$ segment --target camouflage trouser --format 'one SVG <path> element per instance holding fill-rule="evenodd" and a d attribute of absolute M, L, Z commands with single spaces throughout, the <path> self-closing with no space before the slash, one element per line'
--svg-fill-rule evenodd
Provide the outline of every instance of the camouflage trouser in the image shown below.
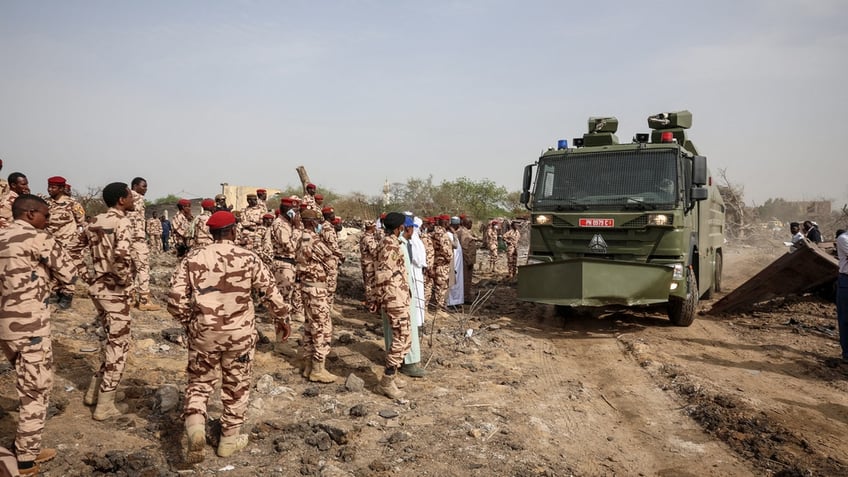
<path fill-rule="evenodd" d="M 335 299 L 335 292 L 337 288 L 338 275 L 339 271 L 339 263 L 336 259 L 331 265 L 327 275 L 327 283 L 329 304 L 330 310 L 333 307 Z"/>
<path fill-rule="evenodd" d="M 20 402 L 19 409 L 19 417 L 15 441 L 15 448 L 17 452 L 17 460 L 23 462 L 35 460 L 41 449 L 42 435 L 46 418 L 49 396 L 53 384 L 52 355 L 52 345 L 50 337 L 35 337 L 0 342 L 0 346 L 6 359 L 14 366 L 17 378 L 16 388 Z"/>
<path fill-rule="evenodd" d="M 411 336 L 409 306 L 405 307 L 392 307 L 384 308 L 383 312 L 384 328 L 391 327 L 391 334 L 385 340 L 387 344 L 386 355 L 386 368 L 399 368 L 403 363 L 404 358 L 411 348 Z"/>
<path fill-rule="evenodd" d="M 433 288 L 434 300 L 437 308 L 444 308 L 446 305 L 446 301 L 449 285 L 449 276 L 451 269 L 451 263 L 447 263 L 442 265 L 436 264 L 433 271 Z"/>
<path fill-rule="evenodd" d="M 136 271 L 135 280 L 136 286 L 135 291 L 142 295 L 150 295 L 150 289 L 149 285 L 150 277 L 150 271 L 149 264 L 150 252 L 145 238 L 134 238 L 131 243 L 133 255 L 133 259 Z"/>
<path fill-rule="evenodd" d="M 303 304 L 296 280 L 296 265 L 278 259 L 274 259 L 274 265 L 273 270 L 277 287 L 286 302 L 292 306 L 292 314 L 303 312 Z"/>
<path fill-rule="evenodd" d="M 424 304 L 425 308 L 429 305 L 431 297 L 433 290 L 433 280 L 432 273 L 433 267 L 428 267 L 423 269 L 424 281 Z"/>
<path fill-rule="evenodd" d="M 362 270 L 365 300 L 368 305 L 375 301 L 374 293 L 375 271 L 374 263 L 369 263 L 363 262 L 361 265 Z"/>
<path fill-rule="evenodd" d="M 0 477 L 17 477 L 20 475 L 18 471 L 17 460 L 13 453 L 0 445 Z"/>
<path fill-rule="evenodd" d="M 490 243 L 488 246 L 489 254 L 489 264 L 492 270 L 495 270 L 498 258 L 498 250 L 497 243 L 496 240 L 494 244 Z"/>
<path fill-rule="evenodd" d="M 511 278 L 517 274 L 517 260 L 518 256 L 517 251 L 517 247 L 513 245 L 508 245 L 506 253 L 507 255 L 508 274 Z"/>
<path fill-rule="evenodd" d="M 186 370 L 188 382 L 185 392 L 185 401 L 183 418 L 193 414 L 207 415 L 207 403 L 217 384 L 219 376 L 218 366 L 222 377 L 221 398 L 223 409 L 221 420 L 221 436 L 229 436 L 239 434 L 249 402 L 253 359 L 255 350 L 255 342 L 251 342 L 249 347 L 245 349 L 225 351 L 208 351 L 196 350 L 191 342 L 189 342 L 188 363 Z"/>
<path fill-rule="evenodd" d="M 330 350 L 333 326 L 330 316 L 329 291 L 325 286 L 311 286 L 303 284 L 302 293 L 305 316 L 303 344 L 303 355 L 318 361 L 324 361 Z"/>
<path fill-rule="evenodd" d="M 163 251 L 162 244 L 161 235 L 157 234 L 151 234 L 148 238 L 148 243 L 149 249 L 153 252 L 157 253 Z"/>
<path fill-rule="evenodd" d="M 473 301 L 471 293 L 473 272 L 474 270 L 474 264 L 470 263 L 464 262 L 463 286 L 464 294 L 464 298 L 467 303 Z"/>
<path fill-rule="evenodd" d="M 105 337 L 101 339 L 101 366 L 96 374 L 103 377 L 100 392 L 108 392 L 116 389 L 121 379 L 126 363 L 128 352 L 132 341 L 129 297 L 125 295 L 103 295 L 99 296 L 92 296 L 92 300 L 99 314 L 98 319 L 104 330 Z"/>

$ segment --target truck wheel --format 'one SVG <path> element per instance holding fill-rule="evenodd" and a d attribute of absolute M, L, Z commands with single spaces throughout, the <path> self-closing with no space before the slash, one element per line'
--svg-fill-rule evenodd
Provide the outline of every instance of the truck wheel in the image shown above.
<path fill-rule="evenodd" d="M 671 322 L 677 326 L 690 326 L 693 322 L 695 318 L 695 313 L 698 301 L 698 290 L 696 281 L 691 270 L 687 269 L 687 275 L 686 282 L 687 292 L 685 300 L 675 296 L 669 297 L 668 310 L 668 315 Z"/>
<path fill-rule="evenodd" d="M 723 260 L 721 252 L 717 252 L 715 258 L 715 275 L 713 281 L 714 290 L 717 292 L 721 292 L 721 282 L 722 276 Z"/>
<path fill-rule="evenodd" d="M 576 308 L 571 306 L 563 305 L 555 305 L 555 312 L 557 316 L 565 319 L 574 318 L 578 317 L 578 312 Z"/>

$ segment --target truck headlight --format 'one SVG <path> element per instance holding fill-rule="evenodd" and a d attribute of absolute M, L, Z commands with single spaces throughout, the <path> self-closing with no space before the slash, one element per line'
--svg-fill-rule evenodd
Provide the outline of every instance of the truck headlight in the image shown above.
<path fill-rule="evenodd" d="M 670 265 L 673 269 L 673 280 L 682 280 L 684 276 L 683 272 L 684 268 L 682 263 L 675 263 L 677 264 Z"/>
<path fill-rule="evenodd" d="M 648 214 L 647 221 L 648 225 L 661 226 L 668 225 L 670 221 L 670 217 L 666 214 Z"/>
<path fill-rule="evenodd" d="M 537 215 L 535 219 L 537 225 L 546 225 L 552 223 L 552 216 L 548 215 Z"/>

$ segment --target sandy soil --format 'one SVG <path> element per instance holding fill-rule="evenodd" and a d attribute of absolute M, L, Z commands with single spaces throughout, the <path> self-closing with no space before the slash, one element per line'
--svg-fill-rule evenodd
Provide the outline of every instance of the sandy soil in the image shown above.
<path fill-rule="evenodd" d="M 504 279 L 505 263 L 499 274 L 481 273 L 475 285 L 481 296 L 494 289 L 489 298 L 428 324 L 428 334 L 422 337 L 422 353 L 429 375 L 422 380 L 408 380 L 407 399 L 395 402 L 374 393 L 384 353 L 377 319 L 359 308 L 358 266 L 353 258 L 344 270 L 329 370 L 340 377 L 337 384 L 317 385 L 306 382 L 293 367 L 293 345 L 261 344 L 256 355 L 249 418 L 244 431 L 251 436 L 247 450 L 227 460 L 215 457 L 215 421 L 209 422 L 210 442 L 204 462 L 193 467 L 182 464 L 182 426 L 178 401 L 185 384 L 186 351 L 179 343 L 177 325 L 166 312 L 133 312 L 135 343 L 122 385 L 129 413 L 109 422 L 95 422 L 81 398 L 97 360 L 97 332 L 91 300 L 79 295 L 71 310 L 53 315 L 56 379 L 44 445 L 59 448 L 59 457 L 43 466 L 42 476 L 128 475 L 317 476 L 424 475 L 497 476 L 649 476 L 848 475 L 848 455 L 843 440 L 848 434 L 848 367 L 828 367 L 828 359 L 839 355 L 834 306 L 813 296 L 793 297 L 764 304 L 748 314 L 720 317 L 700 316 L 690 328 L 671 327 L 661 310 L 614 311 L 562 319 L 550 307 L 516 302 L 514 284 Z M 724 285 L 729 292 L 784 251 L 780 248 L 731 247 L 726 251 Z M 5 364 L 0 370 L 0 433 L 3 445 L 10 446 L 17 418 L 13 371 Z M 161 297 L 175 259 L 162 255 L 155 260 L 153 286 Z M 364 380 L 364 389 L 344 384 L 350 373 Z M 221 412 L 217 394 L 210 407 L 213 418 Z M 271 324 L 261 323 L 260 330 L 273 337 Z M 700 310 L 708 310 L 712 301 L 701 301 Z"/>

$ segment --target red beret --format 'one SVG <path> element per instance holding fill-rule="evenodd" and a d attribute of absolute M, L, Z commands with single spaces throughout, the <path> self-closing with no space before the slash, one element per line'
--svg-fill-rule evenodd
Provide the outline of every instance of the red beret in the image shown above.
<path fill-rule="evenodd" d="M 326 206 L 322 208 L 321 212 L 324 214 L 330 213 L 334 212 L 334 208 L 331 206 Z"/>
<path fill-rule="evenodd" d="M 274 215 L 278 217 L 280 215 L 280 211 L 279 209 L 275 209 L 274 211 Z"/>
<path fill-rule="evenodd" d="M 300 208 L 303 209 L 307 209 L 308 206 L 309 205 L 303 202 L 300 203 Z"/>
<path fill-rule="evenodd" d="M 342 218 L 340 217 L 336 217 L 332 220 L 332 224 L 340 224 L 342 222 Z"/>
<path fill-rule="evenodd" d="M 441 214 L 443 215 L 439 215 L 438 218 L 440 220 L 450 220 L 450 215 L 446 214 Z"/>
<path fill-rule="evenodd" d="M 315 184 L 310 183 L 309 182 L 306 186 L 307 189 L 311 188 L 314 189 L 316 188 Z"/>
<path fill-rule="evenodd" d="M 324 198 L 322 194 L 315 194 L 314 197 L 317 200 L 322 200 Z"/>
<path fill-rule="evenodd" d="M 54 185 L 63 186 L 66 184 L 66 180 L 64 177 L 58 176 L 54 176 L 49 178 L 48 179 L 48 185 Z"/>
<path fill-rule="evenodd" d="M 383 212 L 385 213 L 381 213 L 380 216 L 381 219 L 385 219 L 387 215 L 387 213 Z"/>
<path fill-rule="evenodd" d="M 281 199 L 281 205 L 290 206 L 294 205 L 295 201 L 291 198 L 289 197 L 285 197 Z"/>
<path fill-rule="evenodd" d="M 267 193 L 267 190 L 265 189 L 257 189 L 256 192 L 258 194 L 263 193 Z"/>
<path fill-rule="evenodd" d="M 206 224 L 210 230 L 214 230 L 226 228 L 235 224 L 236 220 L 235 215 L 228 211 L 217 211 L 207 220 Z"/>
<path fill-rule="evenodd" d="M 271 213 L 267 213 L 263 215 L 263 219 L 274 219 L 274 215 L 271 214 Z"/>
<path fill-rule="evenodd" d="M 178 205 L 186 206 L 190 206 L 191 204 L 190 200 L 186 199 L 179 199 L 178 201 Z"/>
<path fill-rule="evenodd" d="M 431 224 L 434 223 L 435 223 L 435 218 L 433 217 L 426 217 L 424 221 Z"/>
<path fill-rule="evenodd" d="M 209 198 L 205 199 L 201 202 L 201 207 L 205 209 L 209 209 L 214 208 L 216 204 L 214 200 L 212 199 L 207 199 Z"/>
<path fill-rule="evenodd" d="M 460 219 L 464 219 L 467 218 L 466 214 L 462 213 L 464 214 L 460 214 L 459 217 Z"/>

